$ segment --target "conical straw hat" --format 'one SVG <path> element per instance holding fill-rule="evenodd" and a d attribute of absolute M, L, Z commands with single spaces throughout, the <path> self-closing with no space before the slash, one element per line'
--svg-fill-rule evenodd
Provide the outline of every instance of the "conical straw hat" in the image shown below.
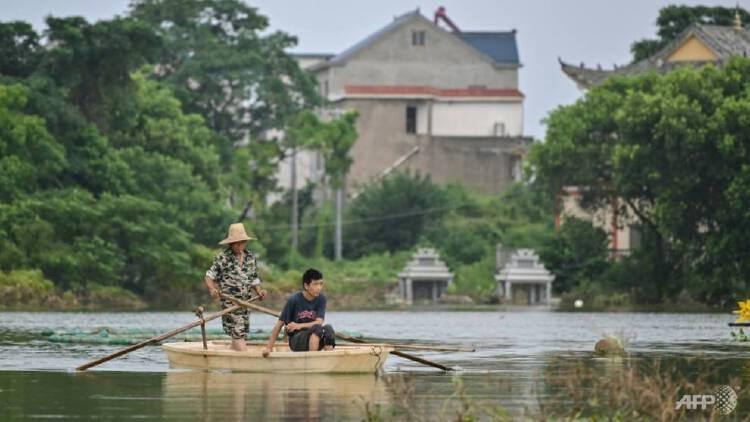
<path fill-rule="evenodd" d="M 246 233 L 244 225 L 241 223 L 234 223 L 229 226 L 227 238 L 218 243 L 223 245 L 241 241 L 254 240 L 255 238 L 251 237 Z"/>

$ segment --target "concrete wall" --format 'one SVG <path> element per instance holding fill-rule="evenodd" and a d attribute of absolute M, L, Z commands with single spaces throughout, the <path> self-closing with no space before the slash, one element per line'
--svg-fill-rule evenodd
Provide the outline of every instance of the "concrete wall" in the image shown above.
<path fill-rule="evenodd" d="M 410 168 L 430 175 L 433 181 L 440 184 L 455 183 L 461 183 L 478 192 L 489 194 L 497 194 L 505 191 L 514 180 L 520 176 L 518 171 L 522 154 L 528 151 L 531 142 L 529 138 L 493 137 L 482 138 L 452 137 L 431 137 L 417 156 L 409 162 Z"/>
<path fill-rule="evenodd" d="M 417 108 L 417 133 L 423 135 L 471 137 L 482 137 L 495 136 L 495 123 L 503 123 L 505 132 L 497 135 L 512 136 L 521 136 L 523 132 L 523 104 L 519 101 L 474 102 L 462 101 L 418 100 L 405 101 L 404 106 L 413 106 Z"/>
<path fill-rule="evenodd" d="M 406 120 L 405 107 L 413 102 L 402 100 L 347 100 L 340 103 L 343 108 L 357 110 L 360 114 L 357 126 L 359 137 L 352 148 L 353 163 L 348 178 L 348 188 L 356 190 L 378 177 L 386 169 L 416 146 L 421 149 L 399 169 L 429 174 L 436 183 L 461 183 L 479 192 L 491 194 L 503 192 L 518 174 L 520 155 L 528 149 L 530 142 L 528 138 L 510 137 L 443 136 L 430 136 L 423 134 L 407 134 L 405 130 Z"/>
<path fill-rule="evenodd" d="M 357 129 L 359 136 L 352 148 L 351 153 L 353 164 L 349 173 L 347 183 L 350 188 L 365 184 L 395 162 L 400 157 L 409 152 L 413 147 L 425 143 L 427 138 L 423 135 L 411 134 L 406 134 L 406 116 L 405 109 L 409 101 L 399 100 L 366 100 L 347 100 L 337 104 L 343 109 L 359 111 Z"/>
<path fill-rule="evenodd" d="M 504 124 L 505 136 L 521 136 L 523 132 L 523 106 L 520 102 L 436 102 L 432 108 L 432 134 L 436 136 L 495 136 L 495 124 L 500 123 Z"/>

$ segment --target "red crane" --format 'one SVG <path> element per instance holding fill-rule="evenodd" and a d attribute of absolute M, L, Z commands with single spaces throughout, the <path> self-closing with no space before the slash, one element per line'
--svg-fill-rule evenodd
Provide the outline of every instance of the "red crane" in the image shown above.
<path fill-rule="evenodd" d="M 445 7 L 441 6 L 435 11 L 434 18 L 434 24 L 438 25 L 438 20 L 441 19 L 455 32 L 461 32 L 460 30 L 451 19 L 447 16 Z"/>

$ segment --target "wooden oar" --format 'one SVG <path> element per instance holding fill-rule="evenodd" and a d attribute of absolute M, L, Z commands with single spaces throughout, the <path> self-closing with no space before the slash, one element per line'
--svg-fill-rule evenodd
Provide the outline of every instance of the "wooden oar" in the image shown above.
<path fill-rule="evenodd" d="M 425 351 L 448 352 L 475 352 L 477 349 L 461 347 L 455 347 L 443 345 L 414 344 L 404 343 L 391 343 L 377 342 L 377 344 L 390 347 L 397 349 L 418 350 Z M 347 336 L 342 333 L 342 339 L 347 341 L 354 342 L 361 339 L 354 337 Z M 375 344 L 375 343 L 372 339 L 363 341 Z"/>
<path fill-rule="evenodd" d="M 254 304 L 244 301 L 222 294 L 221 297 L 234 303 L 278 318 L 280 317 L 280 313 L 265 307 Z M 398 350 L 394 350 L 392 353 L 397 356 L 440 369 L 444 371 L 453 371 L 453 368 L 448 367 L 438 363 L 427 360 L 426 359 L 402 352 Z M 366 341 L 336 332 L 336 337 L 350 342 L 362 344 L 370 344 Z"/>
<path fill-rule="evenodd" d="M 420 350 L 425 351 L 448 352 L 474 352 L 477 350 L 472 348 L 459 347 L 455 347 L 443 345 L 414 344 L 404 343 L 387 343 L 377 342 L 377 344 L 390 347 L 397 349 Z M 373 342 L 373 340 L 364 340 L 366 341 Z M 351 341 L 346 339 L 344 340 Z"/>
<path fill-rule="evenodd" d="M 90 368 L 141 348 L 150 344 L 156 343 L 202 324 L 206 322 L 217 318 L 242 308 L 244 306 L 238 305 L 234 305 L 219 312 L 203 318 L 185 326 L 169 332 L 128 347 L 111 354 L 104 357 L 77 367 L 76 370 L 80 371 L 84 371 Z M 248 303 L 258 299 L 258 295 L 249 299 L 246 303 Z"/>

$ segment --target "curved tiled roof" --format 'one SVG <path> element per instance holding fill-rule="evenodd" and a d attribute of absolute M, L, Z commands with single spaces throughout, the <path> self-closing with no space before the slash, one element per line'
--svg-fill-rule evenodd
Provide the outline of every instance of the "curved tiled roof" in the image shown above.
<path fill-rule="evenodd" d="M 524 96 L 519 90 L 512 88 L 439 88 L 428 86 L 377 85 L 345 85 L 344 89 L 346 94 L 406 95 L 415 95 L 435 97 L 506 97 L 523 98 Z"/>
<path fill-rule="evenodd" d="M 688 64 L 699 65 L 706 64 L 702 62 L 670 62 L 666 60 L 673 52 L 691 37 L 696 37 L 715 53 L 720 63 L 734 56 L 750 56 L 750 29 L 746 28 L 738 31 L 733 27 L 725 26 L 694 24 L 683 31 L 678 37 L 652 56 L 637 62 L 618 68 L 606 70 L 600 68 L 596 69 L 588 68 L 582 64 L 578 66 L 567 63 L 559 59 L 562 71 L 573 80 L 582 88 L 589 88 L 603 83 L 607 78 L 617 75 L 636 75 L 650 71 L 665 72 L 671 70 L 676 66 Z"/>

